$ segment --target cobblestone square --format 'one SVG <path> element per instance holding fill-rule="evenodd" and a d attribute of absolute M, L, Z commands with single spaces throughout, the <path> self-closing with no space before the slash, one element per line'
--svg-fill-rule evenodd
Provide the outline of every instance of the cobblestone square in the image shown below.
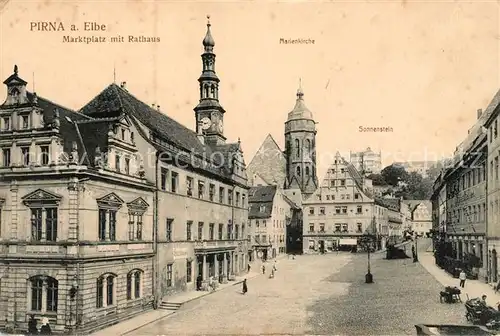
<path fill-rule="evenodd" d="M 248 282 L 249 292 L 243 296 L 239 285 L 189 303 L 175 314 L 134 331 L 126 335 L 175 335 L 268 334 L 337 334 L 348 335 L 415 334 L 414 323 L 466 323 L 464 316 L 465 310 L 463 304 L 439 304 L 438 294 L 442 287 L 424 268 L 410 259 L 387 261 L 379 254 L 372 258 L 372 269 L 375 284 L 364 284 L 367 261 L 366 255 L 345 253 L 323 255 L 309 255 L 299 256 L 294 260 L 283 260 L 277 263 L 278 270 L 274 279 L 262 275 Z"/>

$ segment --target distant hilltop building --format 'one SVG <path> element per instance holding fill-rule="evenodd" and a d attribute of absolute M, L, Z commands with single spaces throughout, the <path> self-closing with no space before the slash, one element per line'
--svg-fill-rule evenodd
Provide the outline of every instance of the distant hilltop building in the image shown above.
<path fill-rule="evenodd" d="M 408 173 L 415 172 L 416 172 L 424 177 L 428 177 L 428 171 L 431 167 L 435 166 L 438 162 L 439 161 L 409 161 L 407 162 L 394 162 L 393 165 L 396 166 L 401 166 L 405 168 L 405 169 Z"/>
<path fill-rule="evenodd" d="M 381 156 L 381 152 L 374 152 L 369 146 L 366 150 L 358 152 L 350 152 L 350 163 L 360 172 L 364 173 L 365 175 L 372 174 L 376 174 L 380 173 L 382 169 Z"/>

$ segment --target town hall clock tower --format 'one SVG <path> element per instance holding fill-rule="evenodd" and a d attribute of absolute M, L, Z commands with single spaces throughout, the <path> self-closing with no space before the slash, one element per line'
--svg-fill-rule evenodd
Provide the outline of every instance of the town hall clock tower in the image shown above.
<path fill-rule="evenodd" d="M 203 42 L 204 52 L 201 56 L 203 65 L 202 75 L 198 78 L 200 89 L 200 99 L 198 105 L 194 108 L 196 121 L 196 133 L 204 135 L 205 143 L 210 146 L 225 144 L 226 138 L 223 133 L 223 119 L 225 111 L 219 102 L 219 83 L 220 81 L 215 72 L 215 55 L 213 51 L 215 43 L 210 30 L 211 25 L 209 20 L 207 26 L 207 32 Z M 208 20 L 211 17 L 207 16 Z"/>

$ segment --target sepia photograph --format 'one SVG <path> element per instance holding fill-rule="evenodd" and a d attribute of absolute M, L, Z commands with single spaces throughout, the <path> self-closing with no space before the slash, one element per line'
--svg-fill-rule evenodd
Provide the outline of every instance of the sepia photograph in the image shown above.
<path fill-rule="evenodd" d="M 461 335 L 500 335 L 500 183 L 500 5 L 499 1 L 426 0 L 329 0 L 182 1 L 0 0 L 0 182 L 0 335 Z"/>

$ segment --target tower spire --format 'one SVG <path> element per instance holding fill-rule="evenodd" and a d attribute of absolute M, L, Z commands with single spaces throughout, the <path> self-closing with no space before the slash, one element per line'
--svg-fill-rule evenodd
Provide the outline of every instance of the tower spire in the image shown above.
<path fill-rule="evenodd" d="M 302 88 L 301 79 L 300 77 L 299 79 L 299 87 L 297 91 L 297 99 L 298 99 L 302 100 L 304 95 Z"/>
<path fill-rule="evenodd" d="M 205 50 L 206 53 L 211 53 L 213 50 L 214 45 L 215 47 L 215 42 L 211 34 L 211 30 L 210 29 L 211 25 L 210 20 L 210 15 L 207 15 L 207 30 L 205 38 L 204 37 L 203 43 Z"/>
<path fill-rule="evenodd" d="M 201 56 L 202 60 L 202 71 L 201 75 L 198 79 L 200 91 L 199 90 L 200 97 L 199 104 L 194 108 L 196 121 L 196 131 L 200 127 L 205 127 L 203 130 L 205 144 L 219 144 L 224 143 L 226 139 L 223 134 L 223 115 L 225 111 L 219 102 L 219 79 L 215 71 L 215 64 L 216 56 L 213 51 L 215 44 L 211 31 L 210 15 L 207 15 L 207 29 L 206 34 L 202 42 L 204 48 L 204 52 Z"/>

